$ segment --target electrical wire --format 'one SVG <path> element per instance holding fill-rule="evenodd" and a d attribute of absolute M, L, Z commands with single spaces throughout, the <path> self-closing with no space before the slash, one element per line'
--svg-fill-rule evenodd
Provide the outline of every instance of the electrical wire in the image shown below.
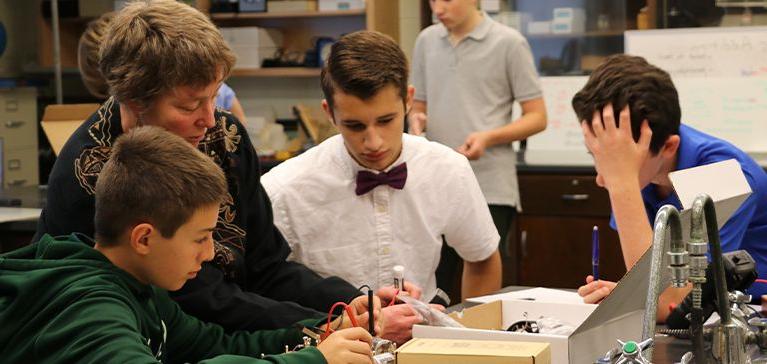
<path fill-rule="evenodd" d="M 387 307 L 391 306 L 395 303 L 397 299 L 397 295 L 398 295 L 400 291 L 398 288 L 395 292 L 394 296 L 390 302 L 388 303 Z"/>
<path fill-rule="evenodd" d="M 331 322 L 333 313 L 337 307 L 343 307 L 343 309 L 348 315 L 350 320 L 353 327 L 357 327 L 358 325 L 355 317 L 355 313 L 353 307 L 343 302 L 335 302 L 332 306 L 328 313 L 324 336 L 321 338 L 324 339 L 331 334 L 341 326 L 343 322 L 343 313 L 342 311 L 341 318 L 338 324 L 335 329 L 331 329 Z"/>

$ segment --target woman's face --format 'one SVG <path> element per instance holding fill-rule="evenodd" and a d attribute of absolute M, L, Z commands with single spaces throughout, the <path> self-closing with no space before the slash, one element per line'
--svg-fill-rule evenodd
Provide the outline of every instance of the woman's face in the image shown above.
<path fill-rule="evenodd" d="M 204 87 L 178 86 L 158 96 L 140 118 L 142 124 L 161 127 L 183 138 L 196 147 L 205 136 L 207 130 L 215 125 L 214 115 L 215 105 L 215 100 L 221 81 L 216 81 Z"/>

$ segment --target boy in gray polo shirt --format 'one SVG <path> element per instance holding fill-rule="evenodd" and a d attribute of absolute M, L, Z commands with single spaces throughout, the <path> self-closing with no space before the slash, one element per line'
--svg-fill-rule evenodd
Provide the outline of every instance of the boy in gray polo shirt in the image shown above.
<path fill-rule="evenodd" d="M 411 80 L 416 90 L 410 121 L 410 133 L 418 135 L 428 131 L 428 138 L 454 148 L 469 159 L 491 211 L 492 216 L 501 237 L 502 251 L 506 251 L 505 239 L 516 210 L 520 205 L 515 165 L 515 154 L 510 142 L 524 139 L 546 129 L 546 112 L 529 45 L 519 32 L 494 21 L 485 13 L 477 9 L 477 0 L 431 0 L 430 6 L 440 22 L 425 29 L 418 36 L 414 50 Z M 523 115 L 512 123 L 512 105 L 515 100 L 521 103 Z"/>

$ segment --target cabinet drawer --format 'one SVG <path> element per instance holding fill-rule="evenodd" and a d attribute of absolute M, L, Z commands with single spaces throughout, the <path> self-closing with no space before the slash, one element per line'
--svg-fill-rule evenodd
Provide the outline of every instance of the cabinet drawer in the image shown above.
<path fill-rule="evenodd" d="M 22 88 L 20 89 L 0 90 L 0 136 L 3 140 L 4 148 L 37 147 L 37 121 L 36 96 L 33 89 Z"/>
<path fill-rule="evenodd" d="M 4 187 L 34 186 L 39 184 L 38 157 L 37 146 L 17 149 L 4 148 L 3 153 L 3 173 L 2 178 Z"/>
<path fill-rule="evenodd" d="M 549 215 L 572 216 L 610 216 L 609 196 L 606 190 L 596 185 L 595 176 L 538 175 L 519 175 L 519 185 L 522 208 L 525 215 Z"/>

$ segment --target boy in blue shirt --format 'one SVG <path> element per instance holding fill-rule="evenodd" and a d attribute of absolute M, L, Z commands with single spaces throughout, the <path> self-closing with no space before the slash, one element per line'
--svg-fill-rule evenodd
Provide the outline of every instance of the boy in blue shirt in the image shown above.
<path fill-rule="evenodd" d="M 745 249 L 756 260 L 761 279 L 767 277 L 767 176 L 762 168 L 743 151 L 725 141 L 706 134 L 680 123 L 681 115 L 677 92 L 668 73 L 646 62 L 642 57 L 616 55 L 610 57 L 592 73 L 586 85 L 573 97 L 572 104 L 581 124 L 587 148 L 593 156 L 597 173 L 597 183 L 608 190 L 613 212 L 611 225 L 617 228 L 626 267 L 630 269 L 651 245 L 653 233 L 651 223 L 662 205 L 671 204 L 681 209 L 681 205 L 668 176 L 670 172 L 732 159 L 737 160 L 753 192 L 720 230 L 723 252 Z M 586 302 L 598 302 L 610 293 L 616 283 L 605 281 L 594 281 L 590 275 L 579 291 Z M 670 311 L 670 304 L 677 304 L 690 292 L 690 287 L 680 289 L 670 288 L 662 293 L 658 306 L 658 321 L 664 321 Z M 758 301 L 762 294 L 767 294 L 767 286 L 756 282 L 748 291 Z"/>

